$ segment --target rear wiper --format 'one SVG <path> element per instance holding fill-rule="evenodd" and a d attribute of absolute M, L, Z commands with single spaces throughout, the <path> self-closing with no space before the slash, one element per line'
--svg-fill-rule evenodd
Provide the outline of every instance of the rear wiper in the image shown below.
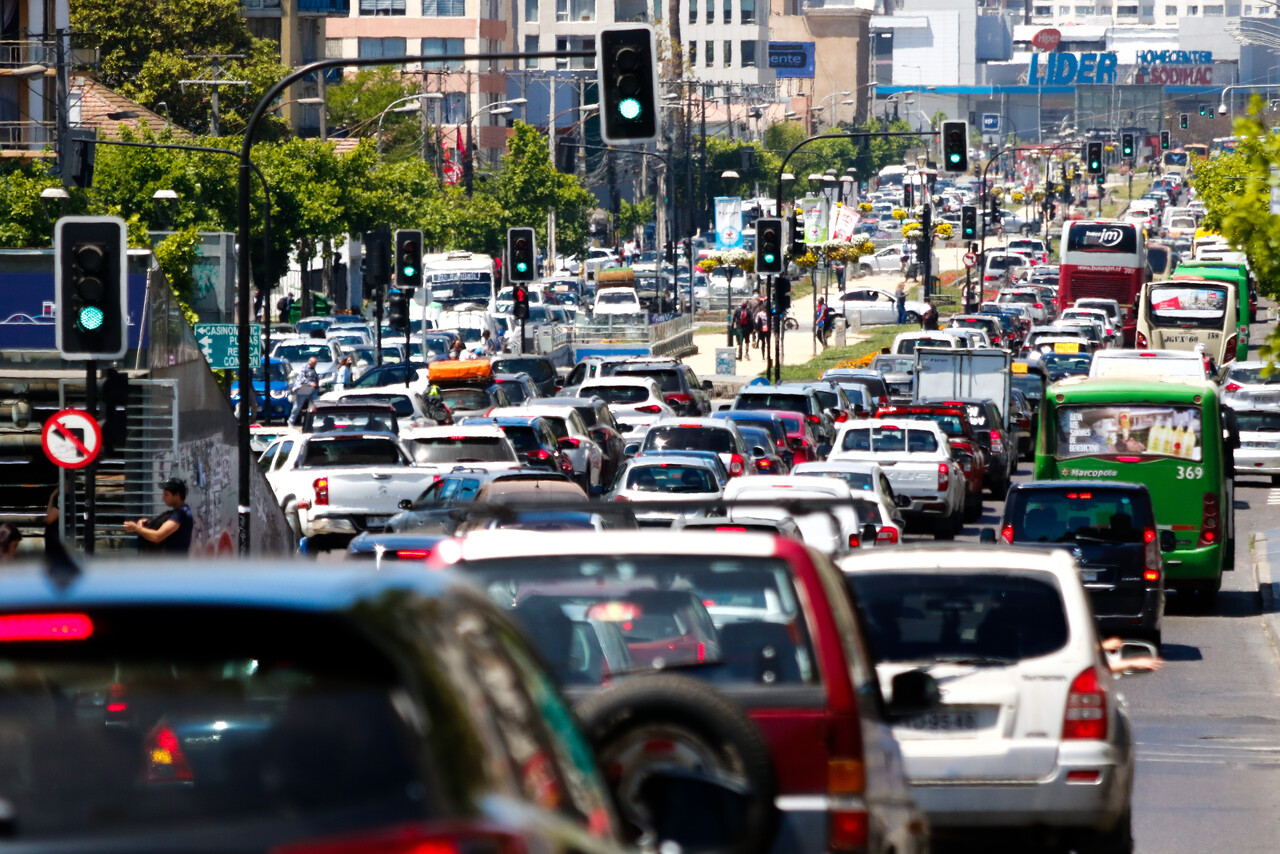
<path fill-rule="evenodd" d="M 1080 534 L 1076 534 L 1070 539 L 1059 540 L 1059 542 L 1067 543 L 1072 542 L 1085 542 L 1099 544 L 1108 544 L 1113 541 L 1103 538 Z"/>
<path fill-rule="evenodd" d="M 941 655 L 934 657 L 934 664 L 954 664 L 984 667 L 1006 666 L 1015 663 L 1016 659 L 1006 657 L 990 656 Z"/>

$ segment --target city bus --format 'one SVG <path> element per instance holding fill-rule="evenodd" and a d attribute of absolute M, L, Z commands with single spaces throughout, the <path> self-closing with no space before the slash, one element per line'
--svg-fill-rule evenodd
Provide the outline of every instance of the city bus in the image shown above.
<path fill-rule="evenodd" d="M 424 255 L 422 278 L 424 287 L 415 292 L 414 302 L 423 308 L 423 313 L 430 315 L 429 307 L 433 304 L 442 308 L 449 308 L 465 303 L 480 303 L 492 311 L 496 299 L 495 266 L 492 258 L 487 255 L 465 251 L 454 251 L 446 253 L 432 253 Z"/>
<path fill-rule="evenodd" d="M 1125 346 L 1134 346 L 1136 320 L 1134 309 L 1138 294 L 1145 280 L 1146 258 L 1145 236 L 1135 223 L 1095 219 L 1095 221 L 1067 221 L 1061 243 L 1059 281 L 1057 304 L 1059 314 L 1080 298 L 1115 299 L 1123 310 L 1122 326 Z"/>
<path fill-rule="evenodd" d="M 1222 413 L 1213 385 L 1196 379 L 1092 379 L 1073 376 L 1047 388 L 1037 440 L 1034 475 L 1036 480 L 1089 480 L 1137 483 L 1146 485 L 1154 503 L 1158 531 L 1151 534 L 1165 554 L 1165 587 L 1201 596 L 1207 605 L 1220 588 L 1223 570 L 1234 569 L 1234 543 L 1232 469 L 1226 465 Z"/>
<path fill-rule="evenodd" d="M 1184 144 L 1183 147 L 1189 155 L 1190 161 L 1193 166 L 1197 160 L 1207 160 L 1209 156 L 1209 146 L 1206 144 L 1196 143 L 1194 144 Z"/>
<path fill-rule="evenodd" d="M 1238 356 L 1239 335 L 1237 325 L 1240 319 L 1237 288 L 1233 282 L 1188 275 L 1176 275 L 1168 280 L 1148 283 L 1143 286 L 1140 295 L 1135 344 L 1138 349 L 1175 350 L 1194 350 L 1198 344 L 1204 344 L 1208 355 L 1219 365 L 1235 360 Z"/>
<path fill-rule="evenodd" d="M 1250 324 L 1256 321 L 1257 309 L 1257 294 L 1256 283 L 1246 262 L 1235 253 L 1224 253 L 1217 256 L 1220 260 L 1208 257 L 1178 264 L 1174 271 L 1173 276 L 1191 276 L 1228 282 L 1235 288 L 1238 313 L 1237 331 L 1238 335 L 1236 359 L 1247 359 L 1250 336 Z M 1214 253 L 1203 253 L 1210 256 Z"/>
<path fill-rule="evenodd" d="M 1185 150 L 1181 148 L 1163 152 L 1161 159 L 1161 164 L 1164 170 L 1174 169 L 1186 173 L 1188 170 L 1189 153 Z"/>

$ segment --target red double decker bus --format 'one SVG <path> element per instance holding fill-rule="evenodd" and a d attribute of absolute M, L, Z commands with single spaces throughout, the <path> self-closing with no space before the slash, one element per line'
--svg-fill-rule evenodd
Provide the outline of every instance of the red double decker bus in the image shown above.
<path fill-rule="evenodd" d="M 1122 307 L 1124 344 L 1130 347 L 1134 345 L 1136 319 L 1135 304 L 1145 278 L 1146 256 L 1145 236 L 1134 223 L 1104 220 L 1066 222 L 1061 242 L 1059 284 L 1057 303 L 1059 314 L 1080 298 L 1115 299 Z"/>

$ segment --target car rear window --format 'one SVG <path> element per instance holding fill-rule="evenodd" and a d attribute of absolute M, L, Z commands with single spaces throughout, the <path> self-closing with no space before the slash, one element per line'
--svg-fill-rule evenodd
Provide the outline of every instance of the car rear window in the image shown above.
<path fill-rule="evenodd" d="M 810 476 L 838 478 L 843 481 L 853 490 L 869 491 L 873 490 L 872 474 L 868 473 L 834 470 L 794 471 L 797 476 Z"/>
<path fill-rule="evenodd" d="M 666 392 L 677 392 L 681 391 L 680 377 L 674 369 L 629 369 L 621 366 L 614 374 L 620 376 L 637 376 L 651 378 L 657 383 L 660 390 Z"/>
<path fill-rule="evenodd" d="M 1059 587 L 1050 576 L 948 569 L 945 573 L 896 571 L 850 573 L 845 576 L 865 619 L 874 658 L 879 662 L 949 662 L 999 666 L 1049 654 L 1066 646 L 1069 631 Z"/>
<path fill-rule="evenodd" d="M 327 467 L 381 465 L 399 465 L 403 463 L 397 444 L 390 439 L 368 438 L 344 438 L 342 439 L 313 439 L 308 442 L 302 467 Z"/>
<path fill-rule="evenodd" d="M 555 369 L 549 360 L 538 358 L 521 358 L 517 357 L 498 360 L 493 363 L 493 370 L 502 373 L 527 373 L 536 382 L 544 382 L 555 378 Z"/>
<path fill-rule="evenodd" d="M 697 664 L 688 674 L 716 682 L 749 684 L 762 689 L 821 681 L 788 565 L 778 558 L 664 554 L 660 555 L 592 555 L 504 558 L 467 562 L 454 566 L 474 579 L 522 625 L 561 681 L 568 684 L 601 684 L 617 673 Z"/>
<path fill-rule="evenodd" d="M 625 488 L 632 490 L 651 492 L 682 493 L 714 493 L 719 491 L 718 484 L 713 473 L 705 467 L 666 463 L 638 466 L 629 471 Z"/>
<path fill-rule="evenodd" d="M 4 799 L 14 818 L 6 831 L 11 843 L 212 828 L 224 832 L 237 821 L 254 822 L 260 833 L 314 835 L 314 822 L 338 817 L 337 829 L 353 829 L 372 821 L 411 821 L 434 798 L 423 787 L 431 777 L 417 774 L 400 704 L 409 700 L 385 654 L 338 617 L 273 610 L 165 606 L 153 608 L 96 608 L 57 616 L 73 630 L 56 641 L 6 641 L 0 649 L 0 771 L 5 782 Z M 0 620 L 9 622 L 43 618 L 9 611 Z"/>
<path fill-rule="evenodd" d="M 717 453 L 734 453 L 736 449 L 733 435 L 729 430 L 705 426 L 695 426 L 687 427 L 672 425 L 660 425 L 649 429 L 644 441 L 642 451 L 709 451 Z"/>
<path fill-rule="evenodd" d="M 579 389 L 584 396 L 596 397 L 608 404 L 631 404 L 642 403 L 649 399 L 649 389 L 643 386 L 624 385 L 612 386 L 600 385 Z"/>
<path fill-rule="evenodd" d="M 808 399 L 806 395 L 800 394 L 772 393 L 744 393 L 739 395 L 734 404 L 734 409 L 765 410 L 783 410 L 808 414 Z"/>
<path fill-rule="evenodd" d="M 1011 525 L 1014 542 L 1063 543 L 1143 544 L 1146 530 L 1154 539 L 1155 524 L 1150 499 L 1145 492 L 1090 487 L 1080 488 L 1019 490 L 1012 496 L 1006 516 L 1006 525 Z"/>
<path fill-rule="evenodd" d="M 394 409 L 397 416 L 402 418 L 414 416 L 414 409 L 412 401 L 405 395 L 368 395 L 339 397 L 339 402 L 352 403 L 369 403 L 390 404 Z"/>
<path fill-rule="evenodd" d="M 440 395 L 446 405 L 452 410 L 460 409 L 469 410 L 487 409 L 490 404 L 488 396 L 483 390 L 471 388 L 445 388 L 440 391 Z"/>
<path fill-rule="evenodd" d="M 937 438 L 931 431 L 917 429 L 906 429 L 895 427 L 854 428 L 846 432 L 842 441 L 841 449 L 847 451 L 865 451 L 895 453 L 908 452 L 933 452 L 938 450 Z"/>
<path fill-rule="evenodd" d="M 467 436 L 438 436 L 411 440 L 408 444 L 415 462 L 424 463 L 510 462 L 515 460 L 508 443 L 503 441 L 501 437 Z"/>
<path fill-rule="evenodd" d="M 1241 411 L 1236 414 L 1238 430 L 1243 431 L 1266 432 L 1280 432 L 1280 411 L 1255 411 Z"/>
<path fill-rule="evenodd" d="M 520 405 L 530 398 L 526 387 L 520 382 L 513 380 L 508 380 L 500 379 L 495 381 L 500 384 L 503 391 L 506 395 L 511 405 Z"/>

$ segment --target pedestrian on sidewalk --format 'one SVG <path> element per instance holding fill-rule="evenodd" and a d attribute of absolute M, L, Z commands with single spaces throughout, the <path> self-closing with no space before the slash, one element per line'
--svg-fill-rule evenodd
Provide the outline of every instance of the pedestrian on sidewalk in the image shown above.
<path fill-rule="evenodd" d="M 162 499 L 168 510 L 149 520 L 126 521 L 123 526 L 125 532 L 137 534 L 139 549 L 143 551 L 155 551 L 188 554 L 190 547 L 194 522 L 192 512 L 186 502 L 187 488 L 183 479 L 170 478 L 159 485 L 162 490 Z"/>
<path fill-rule="evenodd" d="M 894 296 L 897 313 L 897 321 L 898 325 L 902 325 L 906 323 L 906 309 L 905 305 L 906 299 L 906 286 L 905 281 L 899 281 L 895 289 Z"/>
<path fill-rule="evenodd" d="M 732 331 L 737 350 L 737 358 L 741 359 L 745 358 L 749 360 L 752 342 L 751 337 L 754 330 L 754 310 L 750 299 L 745 299 L 735 312 L 732 321 Z"/>
<path fill-rule="evenodd" d="M 921 329 L 924 331 L 937 331 L 939 327 L 939 314 L 930 297 L 926 297 L 924 301 L 926 306 L 926 309 L 921 319 Z"/>
<path fill-rule="evenodd" d="M 316 357 L 311 357 L 308 361 L 307 365 L 298 371 L 293 380 L 292 389 L 294 396 L 294 401 L 289 420 L 289 426 L 297 426 L 302 416 L 310 407 L 318 397 L 318 390 L 319 378 L 316 368 L 318 361 Z"/>
<path fill-rule="evenodd" d="M 766 358 L 768 350 L 770 331 L 770 321 L 763 302 L 758 308 L 754 319 L 756 339 L 759 344 L 761 351 L 761 357 Z"/>

